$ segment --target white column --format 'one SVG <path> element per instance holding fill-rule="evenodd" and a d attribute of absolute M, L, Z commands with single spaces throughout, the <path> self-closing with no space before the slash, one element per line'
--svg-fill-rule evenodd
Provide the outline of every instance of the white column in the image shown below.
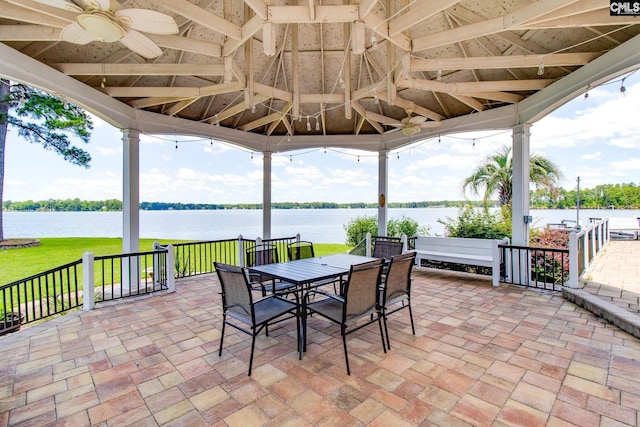
<path fill-rule="evenodd" d="M 134 253 L 139 252 L 139 136 L 139 131 L 126 128 L 123 132 L 123 228 L 122 248 L 123 253 Z M 129 258 L 128 262 L 123 257 L 122 262 L 122 291 L 123 295 L 127 295 L 131 289 L 138 288 L 140 273 L 135 258 Z"/>
<path fill-rule="evenodd" d="M 388 206 L 387 200 L 388 190 L 388 150 L 380 150 L 379 154 L 378 183 L 378 236 L 387 236 L 387 228 Z"/>
<path fill-rule="evenodd" d="M 123 132 L 123 240 L 123 253 L 133 253 L 139 251 L 139 148 L 139 131 L 126 128 Z"/>
<path fill-rule="evenodd" d="M 272 152 L 264 152 L 263 155 L 263 234 L 262 239 L 271 239 L 271 212 L 272 206 L 271 195 L 271 188 L 272 156 Z"/>
<path fill-rule="evenodd" d="M 526 124 L 513 127 L 512 164 L 513 168 L 512 175 L 512 245 L 519 246 L 529 246 L 529 223 L 525 220 L 529 217 L 530 201 L 529 187 L 530 167 L 529 159 L 530 153 L 530 135 L 529 131 L 530 125 Z M 514 267 L 514 282 L 520 284 L 527 285 L 529 280 L 529 258 L 524 250 L 519 260 L 511 260 Z M 516 271 L 519 267 L 523 267 L 521 271 Z"/>
<path fill-rule="evenodd" d="M 529 160 L 530 152 L 530 135 L 529 131 L 530 125 L 524 125 L 514 126 L 513 133 L 513 144 L 512 153 L 513 157 L 512 190 L 512 245 L 528 246 L 529 236 L 529 224 L 525 222 L 525 217 L 530 215 L 530 202 L 529 186 L 530 166 Z"/>

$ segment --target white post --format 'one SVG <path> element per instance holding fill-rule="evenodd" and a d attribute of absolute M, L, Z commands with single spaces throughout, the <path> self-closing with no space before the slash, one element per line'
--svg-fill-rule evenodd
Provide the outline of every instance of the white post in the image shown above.
<path fill-rule="evenodd" d="M 578 288 L 579 265 L 578 260 L 578 241 L 576 232 L 571 232 L 569 235 L 569 276 L 568 287 L 573 288 Z"/>
<path fill-rule="evenodd" d="M 167 287 L 169 292 L 175 292 L 175 275 L 174 266 L 175 260 L 173 244 L 172 246 L 171 244 L 167 246 L 166 269 Z"/>
<path fill-rule="evenodd" d="M 379 150 L 379 157 L 378 180 L 378 236 L 387 236 L 387 228 L 388 206 L 387 200 L 388 194 L 388 150 Z"/>
<path fill-rule="evenodd" d="M 272 206 L 271 191 L 272 157 L 272 152 L 264 152 L 263 155 L 263 239 L 271 239 L 271 212 Z"/>
<path fill-rule="evenodd" d="M 366 240 L 366 251 L 365 253 L 367 257 L 371 257 L 371 244 L 372 238 L 371 233 L 368 233 L 367 232 L 365 242 Z"/>
<path fill-rule="evenodd" d="M 402 248 L 402 253 L 406 253 L 408 250 L 408 238 L 406 234 L 402 234 L 401 236 Z"/>
<path fill-rule="evenodd" d="M 244 245 L 243 236 L 239 234 L 238 239 L 238 255 L 237 253 L 238 261 L 238 266 L 243 267 L 244 267 L 245 264 L 244 259 Z"/>
<path fill-rule="evenodd" d="M 89 311 L 93 310 L 95 303 L 94 260 L 94 255 L 90 252 L 85 252 L 82 257 L 83 273 L 83 311 Z"/>
<path fill-rule="evenodd" d="M 137 130 L 125 129 L 123 133 L 123 234 L 122 248 L 123 253 L 130 253 L 139 252 L 139 133 Z"/>
<path fill-rule="evenodd" d="M 512 156 L 512 162 L 513 166 L 512 177 L 512 244 L 516 246 L 529 246 L 529 224 L 530 202 L 529 187 L 530 165 L 529 159 L 530 151 L 530 135 L 529 131 L 530 125 L 524 124 L 513 127 Z M 529 281 L 530 271 L 530 264 L 527 251 L 520 251 L 520 257 L 519 261 L 513 260 L 514 272 L 514 283 L 518 284 L 527 285 Z M 521 268 L 518 272 L 517 268 Z"/>

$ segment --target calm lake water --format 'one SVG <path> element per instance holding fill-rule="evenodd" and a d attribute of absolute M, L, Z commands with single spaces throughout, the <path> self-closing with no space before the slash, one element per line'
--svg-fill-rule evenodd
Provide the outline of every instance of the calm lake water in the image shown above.
<path fill-rule="evenodd" d="M 241 235 L 247 238 L 255 238 L 262 235 L 262 212 L 258 210 L 222 210 L 200 211 L 140 211 L 140 233 L 142 238 L 201 240 L 213 240 L 233 238 Z M 4 238 L 43 237 L 122 237 L 122 212 L 4 212 Z M 345 243 L 346 235 L 343 227 L 350 219 L 366 215 L 376 215 L 377 209 L 297 209 L 293 210 L 274 210 L 272 216 L 272 237 L 292 236 L 299 232 L 303 239 L 321 243 Z M 389 209 L 390 218 L 401 218 L 405 216 L 416 220 L 423 226 L 430 226 L 431 235 L 443 234 L 443 227 L 437 219 L 456 218 L 459 212 L 457 208 L 418 208 L 414 209 Z M 531 210 L 535 227 L 542 227 L 548 223 L 560 223 L 563 219 L 576 221 L 576 210 Z M 640 210 L 586 210 L 580 210 L 580 221 L 584 226 L 590 217 L 608 217 L 631 222 L 640 216 Z"/>

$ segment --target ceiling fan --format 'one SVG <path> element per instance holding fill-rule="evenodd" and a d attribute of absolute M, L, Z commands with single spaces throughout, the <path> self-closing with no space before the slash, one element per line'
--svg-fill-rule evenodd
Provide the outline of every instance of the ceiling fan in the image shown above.
<path fill-rule="evenodd" d="M 152 10 L 137 8 L 130 8 L 122 9 L 115 0 L 35 0 L 40 3 L 65 10 L 78 13 L 76 21 L 63 28 L 61 34 L 62 40 L 76 44 L 87 44 L 94 41 L 111 42 L 119 41 L 125 46 L 140 55 L 148 59 L 158 57 L 163 53 L 157 44 L 140 32 L 156 34 L 175 34 L 179 32 L 176 22 L 171 16 Z"/>
<path fill-rule="evenodd" d="M 411 109 L 406 109 L 407 117 L 403 118 L 399 123 L 392 123 L 391 125 L 397 128 L 392 131 L 399 130 L 406 136 L 411 136 L 419 132 L 423 127 L 427 127 L 436 126 L 440 124 L 439 122 L 431 122 L 427 123 L 427 118 L 423 116 L 412 116 L 413 110 Z"/>

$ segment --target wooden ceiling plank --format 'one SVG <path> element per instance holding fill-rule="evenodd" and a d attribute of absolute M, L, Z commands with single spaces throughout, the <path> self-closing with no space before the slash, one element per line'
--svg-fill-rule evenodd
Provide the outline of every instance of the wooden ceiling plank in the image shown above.
<path fill-rule="evenodd" d="M 378 0 L 361 0 L 359 6 L 358 4 L 359 10 L 358 9 L 359 14 L 359 19 L 363 19 L 368 16 L 377 4 Z"/>
<path fill-rule="evenodd" d="M 403 32 L 415 25 L 430 18 L 440 12 L 456 4 L 460 0 L 419 0 L 414 3 L 402 14 L 389 22 L 389 35 L 394 36 Z"/>
<path fill-rule="evenodd" d="M 111 76 L 126 75 L 151 75 L 164 76 L 168 75 L 185 76 L 224 76 L 224 64 L 208 64 L 204 63 L 196 64 L 176 64 L 150 63 L 136 64 L 110 63 L 51 63 L 50 66 L 65 74 L 78 76 L 83 75 Z"/>
<path fill-rule="evenodd" d="M 120 97 L 143 98 L 161 97 L 186 98 L 194 98 L 200 96 L 200 88 L 196 87 L 108 87 L 102 88 L 98 87 L 97 89 L 110 96 L 116 98 Z"/>
<path fill-rule="evenodd" d="M 521 8 L 504 16 L 486 20 L 479 22 L 424 36 L 413 39 L 413 52 L 417 52 L 451 44 L 467 40 L 500 32 L 519 28 L 522 23 L 536 18 L 576 2 L 578 0 L 539 0 Z"/>
<path fill-rule="evenodd" d="M 579 53 L 564 53 L 544 55 L 521 55 L 499 56 L 454 58 L 420 59 L 411 59 L 410 67 L 412 72 L 420 71 L 457 70 L 484 69 L 517 68 L 526 68 L 537 67 L 542 63 L 546 66 L 575 66 L 587 64 L 602 54 L 598 52 L 583 52 Z"/>
<path fill-rule="evenodd" d="M 131 107 L 141 109 L 161 105 L 178 102 L 188 99 L 192 99 L 194 98 L 182 97 L 178 98 L 172 97 L 151 97 L 149 98 L 138 99 L 128 103 Z"/>
<path fill-rule="evenodd" d="M 155 3 L 160 5 L 173 12 L 183 16 L 188 19 L 206 27 L 211 30 L 224 35 L 232 39 L 241 40 L 242 36 L 242 31 L 240 27 L 188 1 L 184 0 L 155 0 Z"/>
<path fill-rule="evenodd" d="M 596 26 L 618 26 L 638 23 L 638 16 L 610 16 L 608 8 L 588 12 L 573 16 L 540 22 L 535 22 L 529 23 L 524 27 L 535 29 L 562 28 L 574 28 Z"/>
<path fill-rule="evenodd" d="M 582 14 L 582 13 L 589 12 L 600 9 L 609 10 L 609 7 L 600 0 L 580 0 L 580 1 L 561 8 L 540 16 L 523 24 L 527 26 L 538 24 L 547 21 L 560 19 Z"/>
<path fill-rule="evenodd" d="M 344 93 L 336 93 L 332 94 L 326 93 L 320 93 L 316 94 L 300 94 L 300 104 L 339 104 L 344 103 Z"/>

